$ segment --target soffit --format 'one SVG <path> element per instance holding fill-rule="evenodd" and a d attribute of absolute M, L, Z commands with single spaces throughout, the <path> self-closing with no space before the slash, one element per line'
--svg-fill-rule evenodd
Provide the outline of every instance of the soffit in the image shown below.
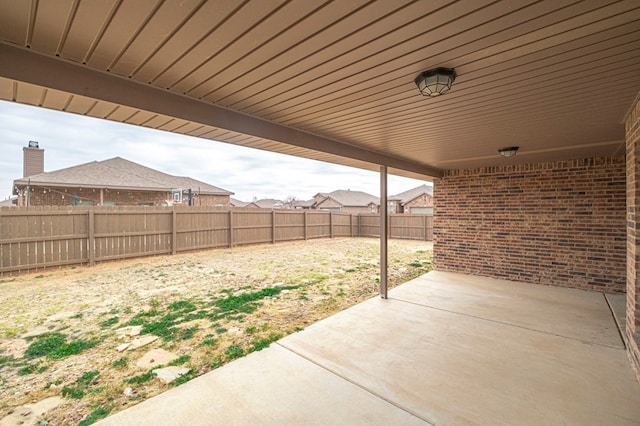
<path fill-rule="evenodd" d="M 30 49 L 23 52 L 74 66 L 89 77 L 92 85 L 109 87 L 115 77 L 156 90 L 156 96 L 180 96 L 203 105 L 200 114 L 179 114 L 116 95 L 106 96 L 72 83 L 58 85 L 47 72 L 65 70 L 47 65 L 26 71 L 0 62 L 0 99 L 19 102 L 289 154 L 370 169 L 385 163 L 404 176 L 437 175 L 437 170 L 623 154 L 624 117 L 640 89 L 640 4 L 637 0 L 479 1 L 291 1 L 279 0 L 217 1 L 108 0 L 99 2 L 69 0 L 20 2 L 0 0 L 0 38 L 6 45 Z M 439 66 L 454 67 L 459 75 L 448 95 L 436 98 L 422 98 L 412 81 L 419 72 Z M 210 105 L 211 117 L 227 110 L 239 121 L 233 127 L 220 120 L 202 118 Z M 520 153 L 509 160 L 497 156 L 497 148 L 520 145 Z M 274 132 L 253 131 L 263 123 L 283 130 Z M 305 135 L 313 136 L 310 143 L 297 143 Z M 335 149 L 323 149 L 335 141 Z"/>

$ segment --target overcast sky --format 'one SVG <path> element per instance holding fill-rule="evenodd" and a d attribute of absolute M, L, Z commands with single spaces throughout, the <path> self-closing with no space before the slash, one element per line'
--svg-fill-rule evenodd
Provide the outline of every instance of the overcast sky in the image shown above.
<path fill-rule="evenodd" d="M 379 195 L 379 173 L 310 160 L 150 129 L 9 102 L 0 101 L 0 201 L 11 195 L 13 180 L 22 178 L 22 149 L 31 140 L 39 142 L 39 147 L 45 150 L 45 172 L 53 171 L 93 161 L 101 161 L 118 156 L 172 175 L 188 176 L 235 193 L 234 198 L 246 201 L 264 198 L 286 199 L 290 195 L 302 200 L 311 199 L 316 193 L 344 189 L 357 190 Z M 389 175 L 388 191 L 390 195 L 403 192 L 426 182 Z"/>

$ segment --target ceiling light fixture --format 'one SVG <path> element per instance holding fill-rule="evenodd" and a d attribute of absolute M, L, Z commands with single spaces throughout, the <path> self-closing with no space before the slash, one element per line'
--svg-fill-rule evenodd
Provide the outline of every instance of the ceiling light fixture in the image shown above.
<path fill-rule="evenodd" d="M 439 67 L 434 69 L 422 72 L 416 77 L 414 81 L 422 95 L 432 97 L 440 96 L 448 92 L 451 88 L 452 84 L 457 76 L 456 71 L 452 68 L 443 68 Z"/>
<path fill-rule="evenodd" d="M 508 147 L 502 148 L 498 150 L 499 154 L 504 157 L 510 157 L 515 156 L 519 148 L 518 146 L 511 146 L 513 147 Z"/>

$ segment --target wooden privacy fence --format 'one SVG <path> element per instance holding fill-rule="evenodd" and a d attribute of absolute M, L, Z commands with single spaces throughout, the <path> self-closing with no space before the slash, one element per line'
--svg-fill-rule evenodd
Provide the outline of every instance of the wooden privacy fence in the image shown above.
<path fill-rule="evenodd" d="M 0 208 L 0 274 L 75 264 L 92 264 L 103 261 L 233 246 L 321 238 L 346 237 L 379 237 L 379 216 L 304 210 L 264 210 L 260 209 L 226 210 L 207 207 L 58 207 L 30 207 L 26 208 Z M 412 239 L 431 241 L 433 237 L 433 216 L 398 214 L 389 216 L 391 238 Z"/>

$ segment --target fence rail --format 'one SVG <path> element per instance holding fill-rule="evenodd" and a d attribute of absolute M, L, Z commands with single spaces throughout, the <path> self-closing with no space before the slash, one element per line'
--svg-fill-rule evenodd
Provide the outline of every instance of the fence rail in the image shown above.
<path fill-rule="evenodd" d="M 227 210 L 205 207 L 77 207 L 50 207 L 0 208 L 0 274 L 79 264 L 93 264 L 103 261 L 224 247 L 320 238 L 347 237 L 379 237 L 379 215 L 352 214 L 326 211 L 233 209 Z M 397 214 L 389 216 L 390 238 L 432 241 L 433 236 L 433 216 Z"/>

